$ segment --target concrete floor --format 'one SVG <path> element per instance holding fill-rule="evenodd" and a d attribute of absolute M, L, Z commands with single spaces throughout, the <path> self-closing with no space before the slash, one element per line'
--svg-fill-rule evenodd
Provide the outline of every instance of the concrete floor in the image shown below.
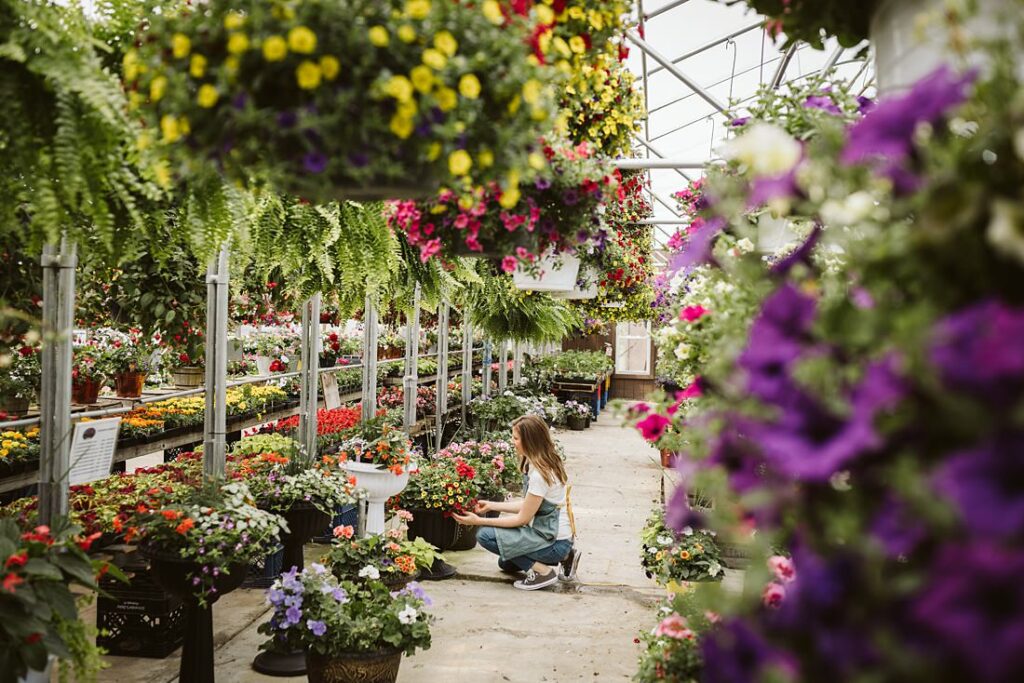
<path fill-rule="evenodd" d="M 632 640 L 640 630 L 652 628 L 655 617 L 653 608 L 665 593 L 645 577 L 639 563 L 639 533 L 650 510 L 659 502 L 661 472 L 656 451 L 646 445 L 635 431 L 623 428 L 608 412 L 584 432 L 562 431 L 556 436 L 566 448 L 580 548 L 583 554 L 577 583 L 535 592 L 513 590 L 510 579 L 497 570 L 494 556 L 480 549 L 445 555 L 460 571 L 454 580 L 423 584 L 434 601 L 433 648 L 404 659 L 398 679 L 400 683 L 535 683 L 539 681 L 628 681 L 633 675 L 639 650 Z M 239 590 L 224 597 L 215 608 L 215 639 L 217 643 L 217 678 L 220 683 L 259 683 L 280 680 L 256 674 L 248 666 L 263 638 L 255 630 L 268 613 L 261 591 Z M 163 660 L 108 657 L 111 666 L 100 677 L 101 681 L 124 683 L 169 683 L 177 680 L 180 651 Z M 307 546 L 307 558 L 315 558 L 324 548 Z"/>

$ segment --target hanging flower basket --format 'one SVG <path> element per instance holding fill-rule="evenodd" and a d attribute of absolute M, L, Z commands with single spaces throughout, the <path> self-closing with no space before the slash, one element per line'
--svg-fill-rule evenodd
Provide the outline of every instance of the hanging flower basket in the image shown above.
<path fill-rule="evenodd" d="M 574 255 L 566 254 L 549 254 L 540 259 L 538 266 L 540 270 L 536 275 L 532 275 L 520 268 L 513 274 L 513 280 L 517 288 L 522 290 L 550 292 L 554 293 L 571 292 L 576 285 L 577 277 L 580 267 L 580 259 Z"/>
<path fill-rule="evenodd" d="M 596 298 L 598 295 L 597 278 L 592 268 L 588 266 L 581 266 L 579 276 L 576 281 L 575 286 L 570 291 L 551 292 L 551 296 L 556 299 L 575 300 L 583 300 Z"/>
<path fill-rule="evenodd" d="M 211 167 L 244 184 L 255 178 L 271 181 L 279 190 L 316 202 L 427 197 L 443 185 L 469 187 L 494 180 L 509 188 L 531 173 L 527 158 L 530 146 L 550 123 L 554 96 L 543 84 L 550 80 L 550 70 L 529 59 L 527 22 L 496 15 L 470 3 L 338 0 L 281 3 L 264 0 L 213 0 L 200 11 L 192 9 L 149 16 L 150 29 L 124 58 L 124 77 L 135 103 L 149 120 L 149 142 L 165 146 L 180 174 L 191 175 Z"/>

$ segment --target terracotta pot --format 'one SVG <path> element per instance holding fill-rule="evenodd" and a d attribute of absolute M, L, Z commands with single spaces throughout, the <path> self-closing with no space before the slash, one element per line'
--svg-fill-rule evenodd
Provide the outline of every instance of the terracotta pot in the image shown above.
<path fill-rule="evenodd" d="M 662 467 L 668 468 L 673 466 L 673 462 L 677 454 L 669 449 L 661 449 L 660 451 L 661 463 Z"/>
<path fill-rule="evenodd" d="M 196 366 L 175 367 L 172 371 L 172 380 L 177 388 L 184 389 L 191 389 L 203 386 L 205 382 L 205 368 Z"/>
<path fill-rule="evenodd" d="M 102 381 L 95 379 L 83 379 L 74 382 L 72 386 L 72 401 L 77 404 L 91 405 L 97 402 L 100 389 L 103 385 Z"/>
<path fill-rule="evenodd" d="M 0 403 L 0 412 L 6 413 L 10 417 L 20 417 L 27 414 L 30 404 L 29 399 L 19 398 L 5 398 L 3 403 Z"/>
<path fill-rule="evenodd" d="M 119 373 L 115 377 L 116 396 L 126 398 L 137 398 L 141 396 L 146 377 L 146 373 L 139 371 L 128 371 Z"/>
<path fill-rule="evenodd" d="M 394 683 L 397 678 L 403 652 L 396 648 L 366 653 L 349 653 L 340 657 L 328 657 L 311 652 L 307 652 L 307 676 L 310 683 Z"/>

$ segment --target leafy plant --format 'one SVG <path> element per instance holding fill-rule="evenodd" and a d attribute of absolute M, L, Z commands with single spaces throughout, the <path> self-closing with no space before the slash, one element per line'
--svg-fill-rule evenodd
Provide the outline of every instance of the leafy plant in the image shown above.
<path fill-rule="evenodd" d="M 449 516 L 453 513 L 462 513 L 473 510 L 480 493 L 480 487 L 477 481 L 475 468 L 460 458 L 441 458 L 427 462 L 412 472 L 407 486 L 397 497 L 396 504 L 400 507 L 411 511 L 420 510 L 438 510 Z"/>
<path fill-rule="evenodd" d="M 646 573 L 663 585 L 673 582 L 690 581 L 720 581 L 725 576 L 719 550 L 710 532 L 692 530 L 676 532 L 665 525 L 664 511 L 659 509 L 649 517 L 641 535 L 642 546 L 641 559 Z"/>
<path fill-rule="evenodd" d="M 354 529 L 350 526 L 341 526 L 334 529 L 335 540 L 323 560 L 328 568 L 338 579 L 358 583 L 381 580 L 388 584 L 390 580 L 412 577 L 420 569 L 428 569 L 438 555 L 435 548 L 420 537 L 414 541 L 402 540 L 403 531 L 394 528 L 385 534 L 372 534 L 360 539 L 354 538 Z M 369 571 L 366 567 L 372 567 L 376 572 Z"/>

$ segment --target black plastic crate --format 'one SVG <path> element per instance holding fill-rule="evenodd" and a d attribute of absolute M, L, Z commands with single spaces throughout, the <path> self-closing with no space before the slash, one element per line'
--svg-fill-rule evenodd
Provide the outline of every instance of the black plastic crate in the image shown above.
<path fill-rule="evenodd" d="M 282 546 L 275 552 L 249 566 L 246 578 L 241 587 L 263 589 L 270 587 L 283 571 L 284 550 Z"/>
<path fill-rule="evenodd" d="M 108 596 L 100 595 L 97 601 L 97 627 L 100 632 L 96 643 L 106 649 L 110 655 L 152 658 L 165 658 L 181 646 L 184 638 L 184 606 L 181 600 L 170 595 L 152 581 L 147 563 L 124 568 L 131 581 L 127 584 L 106 577 L 100 581 L 101 588 Z"/>
<path fill-rule="evenodd" d="M 332 543 L 334 539 L 333 534 L 333 529 L 338 526 L 351 526 L 354 528 L 358 528 L 358 507 L 355 505 L 346 505 L 337 510 L 330 526 L 326 529 L 322 535 L 317 536 L 312 539 L 314 543 L 328 544 Z"/>

